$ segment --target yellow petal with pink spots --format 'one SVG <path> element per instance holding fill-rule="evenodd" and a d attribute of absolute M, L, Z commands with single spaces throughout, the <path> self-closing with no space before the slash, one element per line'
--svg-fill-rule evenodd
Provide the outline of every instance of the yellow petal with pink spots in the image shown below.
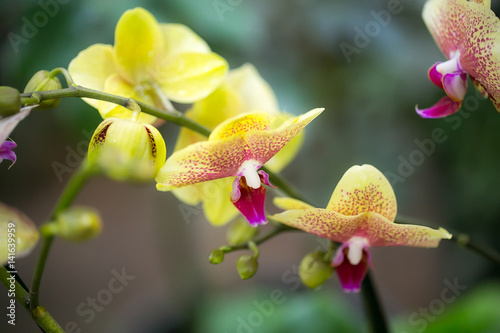
<path fill-rule="evenodd" d="M 336 187 L 328 204 L 327 209 L 335 211 L 344 215 L 353 216 L 362 213 L 374 212 L 380 214 L 392 222 L 395 218 L 397 210 L 397 205 L 394 192 L 389 182 L 383 174 L 377 169 L 370 165 L 363 165 L 361 166 L 353 166 L 346 172 Z"/>

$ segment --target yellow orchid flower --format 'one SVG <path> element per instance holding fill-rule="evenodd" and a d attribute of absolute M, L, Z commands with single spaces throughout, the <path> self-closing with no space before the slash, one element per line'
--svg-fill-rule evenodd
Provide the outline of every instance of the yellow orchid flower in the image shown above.
<path fill-rule="evenodd" d="M 298 117 L 290 119 L 278 126 L 272 120 L 272 116 L 265 113 L 249 113 L 230 118 L 219 125 L 213 130 L 207 141 L 198 142 L 176 152 L 171 155 L 160 170 L 156 178 L 158 191 L 168 191 L 181 187 L 217 179 L 232 177 L 232 190 L 226 194 L 238 210 L 242 213 L 252 226 L 268 223 L 264 213 L 265 190 L 262 184 L 272 186 L 269 182 L 267 173 L 258 169 L 275 155 L 310 122 L 321 113 L 324 109 L 314 109 Z"/>
<path fill-rule="evenodd" d="M 225 60 L 217 54 L 211 52 L 209 47 L 198 35 L 182 24 L 159 24 L 150 12 L 142 8 L 135 8 L 124 13 L 118 21 L 115 32 L 115 45 L 95 44 L 82 51 L 70 62 L 68 70 L 75 83 L 90 88 L 138 100 L 151 105 L 162 106 L 162 100 L 166 99 L 182 103 L 191 103 L 206 97 L 221 84 L 227 71 L 228 66 Z M 89 104 L 98 109 L 102 117 L 130 118 L 132 112 L 125 108 L 111 103 L 89 99 L 83 99 Z M 138 121 L 152 124 L 155 118 L 146 114 L 140 114 Z"/>
<path fill-rule="evenodd" d="M 293 116 L 279 111 L 275 95 L 268 83 L 262 78 L 254 66 L 250 64 L 246 64 L 230 71 L 222 85 L 211 94 L 202 100 L 195 102 L 192 108 L 185 113 L 187 117 L 209 128 L 213 129 L 228 118 L 253 111 L 264 112 L 272 116 L 273 121 L 280 123 Z M 195 205 L 202 203 L 206 218 L 212 225 L 219 226 L 226 224 L 238 215 L 238 211 L 234 206 L 227 194 L 232 190 L 232 179 L 225 178 L 179 188 L 172 191 L 177 198 L 186 204 Z M 301 132 L 288 144 L 270 160 L 265 164 L 269 169 L 275 172 L 282 170 L 292 159 L 298 151 L 303 141 L 303 132 Z M 182 149 L 193 143 L 206 140 L 204 136 L 185 128 L 181 128 L 174 152 Z"/>
<path fill-rule="evenodd" d="M 396 216 L 397 206 L 395 195 L 391 185 L 382 173 L 371 165 L 352 166 L 344 175 L 334 190 L 326 209 L 315 208 L 298 200 L 287 198 L 274 198 L 275 205 L 287 211 L 269 217 L 285 224 L 336 242 L 344 243 L 338 249 L 333 259 L 332 264 L 336 269 L 341 284 L 345 292 L 358 292 L 369 265 L 371 265 L 369 247 L 374 246 L 395 246 L 400 245 L 431 248 L 437 247 L 441 239 L 449 239 L 453 236 L 442 228 L 436 230 L 422 226 L 397 224 L 393 222 Z"/>
<path fill-rule="evenodd" d="M 432 107 L 425 109 L 416 109 L 417 113 L 423 118 L 438 118 L 450 115 L 458 111 L 467 91 L 467 76 L 469 76 L 476 87 L 485 97 L 489 96 L 496 108 L 500 111 L 500 20 L 491 9 L 491 0 L 476 0 L 472 1 L 460 0 L 429 0 L 425 5 L 422 13 L 423 19 L 437 44 L 443 53 L 449 60 L 442 62 L 438 62 L 429 69 L 428 76 L 433 83 L 444 90 L 446 94 Z"/>
<path fill-rule="evenodd" d="M 39 233 L 34 223 L 23 213 L 0 202 L 0 264 L 3 265 L 10 262 L 14 262 L 30 253 L 37 243 L 39 238 Z M 15 264 L 12 263 L 13 267 L 9 266 L 10 270 L 15 271 Z"/>

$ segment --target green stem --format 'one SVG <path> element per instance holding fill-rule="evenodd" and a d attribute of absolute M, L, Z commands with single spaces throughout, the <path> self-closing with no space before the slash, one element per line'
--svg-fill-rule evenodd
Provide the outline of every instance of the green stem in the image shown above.
<path fill-rule="evenodd" d="M 49 73 L 49 77 L 52 78 L 53 78 L 59 74 L 62 74 L 64 77 L 69 88 L 70 87 L 74 85 L 74 84 L 72 79 L 68 72 L 65 68 L 59 67 L 54 69 Z"/>
<path fill-rule="evenodd" d="M 93 172 L 93 168 L 86 158 L 75 173 L 74 173 L 59 199 L 50 217 L 50 221 L 54 220 L 58 213 L 70 206 L 77 195 L 84 185 L 86 181 Z M 48 256 L 54 236 L 52 233 L 42 232 L 42 245 L 35 270 L 32 284 L 30 294 L 31 297 L 30 308 L 33 312 L 39 305 L 39 294 L 41 281 Z"/>
<path fill-rule="evenodd" d="M 64 333 L 64 331 L 58 323 L 54 319 L 50 314 L 50 313 L 40 306 L 32 310 L 31 311 L 30 304 L 30 294 L 15 280 L 15 298 L 31 315 L 33 319 L 45 332 L 50 333 Z M 5 286 L 9 291 L 11 287 L 11 282 L 12 277 L 5 267 L 0 267 L 0 280 Z"/>
<path fill-rule="evenodd" d="M 371 276 L 370 272 L 368 272 L 365 277 L 362 284 L 362 294 L 364 301 L 365 311 L 367 314 L 368 319 L 371 328 L 371 332 L 376 333 L 384 333 L 389 332 L 385 314 L 381 305 L 374 285 Z"/>
<path fill-rule="evenodd" d="M 57 90 L 41 91 L 21 94 L 21 103 L 26 105 L 37 104 L 46 100 L 71 97 L 96 99 L 113 103 L 128 108 L 130 107 L 132 99 L 102 92 L 80 86 L 70 86 L 72 87 Z M 196 132 L 206 136 L 210 135 L 210 130 L 204 126 L 185 117 L 184 114 L 174 109 L 168 111 L 162 110 L 139 101 L 135 100 L 136 103 L 141 107 L 141 111 L 165 120 L 190 129 Z"/>
<path fill-rule="evenodd" d="M 252 249 L 251 243 L 258 245 L 279 234 L 286 231 L 301 231 L 298 229 L 292 228 L 282 224 L 279 224 L 274 226 L 271 230 L 261 235 L 255 237 L 250 241 L 243 243 L 238 244 L 231 246 L 224 246 L 222 250 L 226 253 L 232 252 L 237 250 L 248 249 Z"/>

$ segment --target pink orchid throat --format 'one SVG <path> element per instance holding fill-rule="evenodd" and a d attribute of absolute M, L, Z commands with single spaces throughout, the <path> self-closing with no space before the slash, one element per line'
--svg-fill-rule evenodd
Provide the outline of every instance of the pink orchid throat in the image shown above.
<path fill-rule="evenodd" d="M 336 272 L 344 292 L 351 292 L 356 293 L 360 291 L 362 282 L 368 270 L 369 266 L 372 266 L 370 257 L 368 240 L 363 237 L 359 237 L 355 236 L 343 244 L 338 250 L 331 264 L 336 268 Z"/>
<path fill-rule="evenodd" d="M 430 80 L 437 86 L 443 89 L 447 95 L 439 100 L 436 104 L 429 108 L 423 109 L 416 108 L 416 112 L 423 118 L 442 118 L 457 112 L 460 108 L 463 100 L 467 91 L 467 72 L 464 71 L 460 65 L 459 60 L 460 53 L 457 51 L 451 54 L 450 60 L 443 62 L 437 62 L 429 69 L 428 74 Z"/>
<path fill-rule="evenodd" d="M 268 222 L 265 214 L 265 198 L 266 188 L 262 184 L 274 187 L 269 181 L 269 175 L 262 170 L 257 172 L 260 180 L 260 186 L 257 188 L 250 187 L 247 183 L 245 176 L 237 176 L 233 183 L 231 195 L 231 200 L 234 205 L 248 221 L 250 225 L 256 227 L 256 226 L 265 224 Z"/>

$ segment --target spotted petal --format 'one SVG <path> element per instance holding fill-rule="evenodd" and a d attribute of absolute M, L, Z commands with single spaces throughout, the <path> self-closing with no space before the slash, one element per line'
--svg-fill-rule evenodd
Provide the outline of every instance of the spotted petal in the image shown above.
<path fill-rule="evenodd" d="M 393 221 L 396 215 L 397 209 L 397 205 L 394 192 L 389 182 L 381 172 L 371 165 L 364 165 L 360 166 L 353 166 L 345 173 L 335 189 L 328 204 L 327 209 L 349 216 L 353 216 L 367 212 L 375 212 Z"/>
<path fill-rule="evenodd" d="M 308 124 L 325 110 L 321 108 L 316 108 L 298 117 L 289 119 L 275 130 L 263 131 L 251 131 L 246 134 L 246 140 L 253 155 L 253 159 L 261 164 L 265 163 L 268 161 L 276 154 Z"/>
<path fill-rule="evenodd" d="M 163 36 L 159 24 L 151 13 L 144 9 L 139 7 L 131 10 L 127 10 L 120 18 L 117 24 L 115 32 L 115 52 L 116 60 L 119 65 L 123 75 L 128 81 L 140 83 L 149 79 L 156 68 L 155 64 L 160 60 L 163 55 Z"/>
<path fill-rule="evenodd" d="M 356 234 L 358 236 L 366 237 L 369 241 L 370 246 L 396 246 L 400 245 L 418 247 L 434 248 L 438 246 L 441 239 L 451 239 L 452 235 L 448 233 L 445 229 L 441 228 L 437 230 L 424 226 L 400 224 L 395 223 L 388 220 L 383 216 L 376 213 L 368 213 L 363 222 L 359 224 Z"/>
<path fill-rule="evenodd" d="M 451 235 L 445 230 L 441 228 L 437 230 L 422 226 L 397 224 L 390 221 L 382 215 L 373 212 L 360 214 L 355 216 L 347 216 L 331 210 L 314 208 L 312 209 L 290 210 L 269 217 L 270 218 L 288 225 L 330 240 L 343 243 L 355 236 L 367 238 L 369 246 L 392 246 L 401 245 L 419 247 L 437 247 L 441 239 L 450 239 Z"/>
<path fill-rule="evenodd" d="M 359 224 L 363 222 L 363 216 L 347 216 L 331 210 L 316 208 L 311 208 L 307 209 L 293 209 L 271 216 L 269 218 L 292 227 L 300 229 L 312 234 L 338 242 L 345 242 L 354 236 Z M 289 204 L 290 202 L 284 203 Z"/>
<path fill-rule="evenodd" d="M 428 0 L 423 9 L 423 18 L 433 37 L 445 56 L 451 58 L 452 53 L 458 50 L 460 54 L 459 62 L 462 69 L 474 78 L 478 83 L 484 87 L 499 110 L 500 98 L 500 21 L 490 9 L 490 1 L 442 0 Z"/>
<path fill-rule="evenodd" d="M 156 177 L 157 185 L 157 189 L 163 191 L 168 191 L 178 187 L 194 184 L 205 181 L 227 177 L 236 176 L 239 168 L 247 158 L 248 154 L 243 137 L 238 136 L 228 138 L 219 140 L 198 142 L 172 154 L 160 171 Z"/>

